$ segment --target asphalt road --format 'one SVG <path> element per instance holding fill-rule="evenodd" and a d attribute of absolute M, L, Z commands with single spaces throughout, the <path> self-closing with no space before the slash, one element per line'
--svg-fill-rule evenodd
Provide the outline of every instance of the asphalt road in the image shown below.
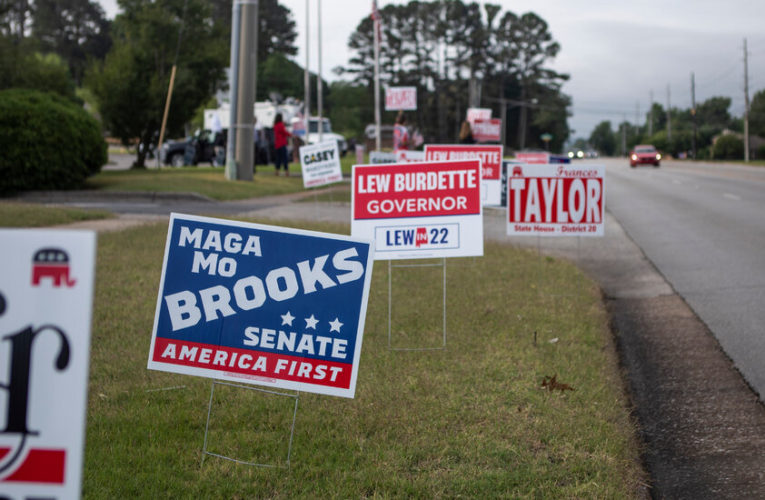
<path fill-rule="evenodd" d="M 765 169 L 730 165 L 715 165 L 663 162 L 660 168 L 642 167 L 631 170 L 623 160 L 605 160 L 607 167 L 606 197 L 608 210 L 618 219 L 624 229 L 677 292 L 707 325 L 748 382 L 761 398 L 765 397 L 765 263 Z"/>

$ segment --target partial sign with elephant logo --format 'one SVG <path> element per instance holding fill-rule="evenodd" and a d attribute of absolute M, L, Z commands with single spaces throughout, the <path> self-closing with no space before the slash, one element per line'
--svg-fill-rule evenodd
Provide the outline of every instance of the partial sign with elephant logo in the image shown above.
<path fill-rule="evenodd" d="M 0 390 L 0 493 L 11 498 L 79 498 L 81 489 L 90 335 L 93 297 L 96 239 L 93 232 L 36 230 L 0 230 L 3 245 L 0 251 Z"/>

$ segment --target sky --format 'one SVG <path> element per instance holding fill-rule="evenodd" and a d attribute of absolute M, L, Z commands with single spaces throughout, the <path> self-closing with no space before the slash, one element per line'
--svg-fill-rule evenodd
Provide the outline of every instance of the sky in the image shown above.
<path fill-rule="evenodd" d="M 653 102 L 684 109 L 691 108 L 691 72 L 695 75 L 696 103 L 718 95 L 732 98 L 731 115 L 741 117 L 744 111 L 744 39 L 747 39 L 749 96 L 765 88 L 765 0 L 640 0 L 633 2 L 606 0 L 495 0 L 487 3 L 500 5 L 503 13 L 509 10 L 519 15 L 532 11 L 548 23 L 552 36 L 562 46 L 558 56 L 549 64 L 550 68 L 571 76 L 562 89 L 573 101 L 569 123 L 573 137 L 588 137 L 598 123 L 608 119 L 614 127 L 622 121 L 643 123 L 653 95 Z M 310 70 L 318 72 L 318 6 L 321 2 L 322 75 L 328 82 L 339 78 L 330 70 L 346 64 L 351 56 L 348 46 L 348 39 L 361 20 L 371 13 L 371 0 L 309 0 Z M 280 0 L 281 4 L 290 9 L 296 24 L 298 53 L 294 60 L 303 67 L 306 61 L 306 0 Z M 98 0 L 110 19 L 118 12 L 116 0 Z M 409 0 L 378 0 L 379 9 L 389 4 L 404 4 Z"/>

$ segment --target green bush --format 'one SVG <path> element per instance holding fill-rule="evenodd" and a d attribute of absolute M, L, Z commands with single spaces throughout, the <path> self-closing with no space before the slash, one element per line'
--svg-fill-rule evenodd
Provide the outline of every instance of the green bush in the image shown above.
<path fill-rule="evenodd" d="M 714 159 L 723 160 L 740 160 L 744 158 L 744 145 L 742 140 L 734 135 L 723 135 L 718 138 L 713 147 L 713 155 Z"/>
<path fill-rule="evenodd" d="M 754 159 L 760 160 L 765 159 L 765 145 L 762 145 L 757 148 L 756 153 L 756 158 Z"/>
<path fill-rule="evenodd" d="M 58 95 L 25 89 L 9 89 L 0 92 L 0 152 L 0 194 L 29 190 L 73 189 L 81 187 L 87 177 L 100 171 L 101 166 L 107 162 L 107 146 L 102 136 L 99 123 L 77 104 Z"/>

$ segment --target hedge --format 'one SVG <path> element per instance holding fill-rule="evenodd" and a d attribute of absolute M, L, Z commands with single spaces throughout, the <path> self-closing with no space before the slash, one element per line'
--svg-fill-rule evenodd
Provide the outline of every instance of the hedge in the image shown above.
<path fill-rule="evenodd" d="M 29 190 L 52 190 L 80 188 L 87 177 L 98 172 L 107 161 L 107 146 L 102 136 L 99 123 L 77 104 L 58 95 L 25 89 L 10 89 L 0 91 L 0 179 L 0 193 L 5 194 Z"/>

